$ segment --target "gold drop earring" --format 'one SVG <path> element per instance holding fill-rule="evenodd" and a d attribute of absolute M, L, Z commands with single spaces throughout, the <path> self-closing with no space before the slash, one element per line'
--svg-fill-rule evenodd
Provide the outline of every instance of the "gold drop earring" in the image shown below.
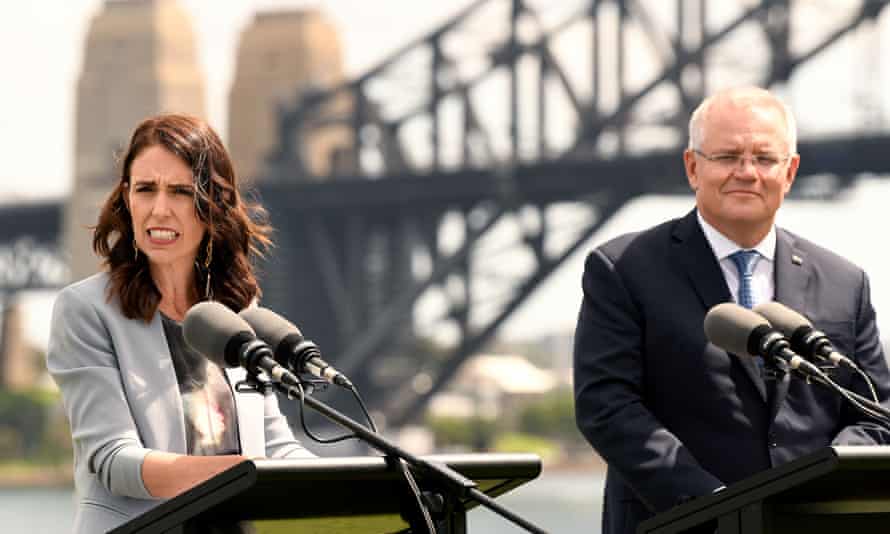
<path fill-rule="evenodd" d="M 211 275 L 210 267 L 212 259 L 212 254 L 213 250 L 212 243 L 212 239 L 209 239 L 206 250 L 206 255 L 203 266 L 206 272 L 205 296 L 208 300 L 212 300 Z"/>
<path fill-rule="evenodd" d="M 139 254 L 139 250 L 134 236 L 133 240 L 134 258 L 133 257 L 134 262 L 138 260 Z"/>

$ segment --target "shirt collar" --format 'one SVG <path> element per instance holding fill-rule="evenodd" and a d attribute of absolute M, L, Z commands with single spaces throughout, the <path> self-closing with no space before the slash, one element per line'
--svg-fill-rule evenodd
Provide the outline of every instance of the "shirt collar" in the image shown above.
<path fill-rule="evenodd" d="M 696 210 L 697 219 L 718 261 L 721 261 L 737 251 L 744 249 L 728 238 L 707 222 L 705 221 L 700 212 Z M 776 245 L 776 236 L 775 225 L 772 225 L 768 233 L 752 250 L 756 250 L 760 255 L 770 261 L 774 260 Z"/>

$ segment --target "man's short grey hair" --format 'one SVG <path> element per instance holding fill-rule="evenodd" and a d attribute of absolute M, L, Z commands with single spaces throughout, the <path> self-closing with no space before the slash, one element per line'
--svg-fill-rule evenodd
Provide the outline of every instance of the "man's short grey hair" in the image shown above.
<path fill-rule="evenodd" d="M 757 87 L 743 87 L 723 90 L 708 97 L 695 109 L 690 118 L 689 125 L 689 141 L 688 148 L 694 150 L 700 150 L 705 134 L 704 119 L 714 103 L 721 99 L 752 102 L 757 101 L 767 101 L 772 103 L 782 112 L 787 128 L 786 135 L 790 154 L 797 154 L 797 128 L 794 116 L 790 108 L 782 101 L 765 89 Z"/>

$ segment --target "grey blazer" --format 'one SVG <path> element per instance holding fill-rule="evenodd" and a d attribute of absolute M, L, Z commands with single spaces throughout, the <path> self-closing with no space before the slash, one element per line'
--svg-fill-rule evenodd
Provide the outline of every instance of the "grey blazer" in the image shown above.
<path fill-rule="evenodd" d="M 124 318 L 117 299 L 106 300 L 108 274 L 101 273 L 66 287 L 60 292 L 54 304 L 47 358 L 48 370 L 60 388 L 72 432 L 74 452 L 74 478 L 78 501 L 74 532 L 88 534 L 107 531 L 159 504 L 145 489 L 140 474 L 142 459 L 152 449 L 182 454 L 186 452 L 186 433 L 180 393 L 160 316 L 157 312 L 150 323 Z M 236 391 L 234 395 L 242 454 L 249 457 L 291 458 L 314 456 L 297 442 L 280 411 L 275 395 Z M 226 369 L 232 385 L 246 378 L 244 369 Z"/>

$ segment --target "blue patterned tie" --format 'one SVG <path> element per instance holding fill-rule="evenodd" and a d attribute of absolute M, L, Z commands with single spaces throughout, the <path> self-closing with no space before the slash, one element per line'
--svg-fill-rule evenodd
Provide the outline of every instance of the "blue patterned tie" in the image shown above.
<path fill-rule="evenodd" d="M 761 256 L 757 251 L 751 250 L 740 250 L 728 256 L 733 262 L 739 274 L 738 299 L 738 304 L 746 308 L 751 309 L 755 306 L 752 284 L 754 271 L 757 263 Z M 754 361 L 761 376 L 764 376 L 764 359 L 759 356 L 755 356 Z"/>
<path fill-rule="evenodd" d="M 753 293 L 752 283 L 754 271 L 757 263 L 760 258 L 760 254 L 756 251 L 752 250 L 740 250 L 728 256 L 733 262 L 739 274 L 738 299 L 738 303 L 745 308 L 752 309 L 755 305 Z"/>

